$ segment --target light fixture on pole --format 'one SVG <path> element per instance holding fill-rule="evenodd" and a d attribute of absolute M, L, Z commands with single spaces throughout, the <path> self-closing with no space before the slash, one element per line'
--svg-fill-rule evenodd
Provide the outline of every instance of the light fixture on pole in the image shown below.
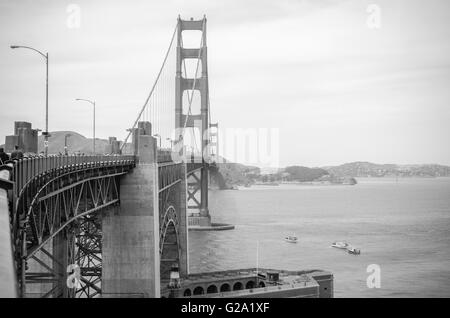
<path fill-rule="evenodd" d="M 48 153 L 48 139 L 50 135 L 49 136 L 48 127 L 48 74 L 49 58 L 49 54 L 47 53 L 45 54 L 38 50 L 34 48 L 26 46 L 11 45 L 10 48 L 13 49 L 21 48 L 28 49 L 32 50 L 38 53 L 45 58 L 46 64 L 46 105 L 45 126 L 45 131 L 41 133 L 44 135 L 44 152 L 47 157 Z"/>
<path fill-rule="evenodd" d="M 65 138 L 64 149 L 65 155 L 68 155 L 68 148 L 67 141 L 68 137 L 73 136 L 70 134 L 65 134 Z"/>
<path fill-rule="evenodd" d="M 161 148 L 161 136 L 158 134 L 154 134 L 153 137 L 158 137 L 159 139 L 159 148 Z"/>
<path fill-rule="evenodd" d="M 95 156 L 95 116 L 96 112 L 95 107 L 95 101 L 93 101 L 85 99 L 81 99 L 77 98 L 76 101 L 84 101 L 90 103 L 92 106 L 93 104 L 93 153 Z"/>

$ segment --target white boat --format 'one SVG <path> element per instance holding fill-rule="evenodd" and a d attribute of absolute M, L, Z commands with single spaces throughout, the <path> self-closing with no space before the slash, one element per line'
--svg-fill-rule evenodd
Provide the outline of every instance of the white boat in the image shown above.
<path fill-rule="evenodd" d="M 359 255 L 361 253 L 360 249 L 354 248 L 355 247 L 350 247 L 348 248 L 347 249 L 348 253 L 350 254 Z"/>
<path fill-rule="evenodd" d="M 349 246 L 350 245 L 346 242 L 333 242 L 331 246 L 332 247 L 340 249 L 347 249 Z"/>
<path fill-rule="evenodd" d="M 286 236 L 284 240 L 287 242 L 292 243 L 297 243 L 298 239 L 296 236 L 294 236 L 288 235 L 290 236 Z"/>

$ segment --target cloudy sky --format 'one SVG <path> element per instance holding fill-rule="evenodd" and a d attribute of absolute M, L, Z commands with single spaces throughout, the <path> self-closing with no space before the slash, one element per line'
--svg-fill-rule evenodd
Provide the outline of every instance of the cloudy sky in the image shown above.
<path fill-rule="evenodd" d="M 91 136 L 91 110 L 88 105 L 74 102 L 75 98 L 91 98 L 97 101 L 97 136 L 104 138 L 113 135 L 123 139 L 148 94 L 169 42 L 178 16 L 200 18 L 206 13 L 208 20 L 208 57 L 211 109 L 213 121 L 219 121 L 221 127 L 280 128 L 280 164 L 319 166 L 360 160 L 381 163 L 438 163 L 450 165 L 450 2 L 446 0 L 327 1 L 290 0 L 110 1 L 34 1 L 0 0 L 0 144 L 12 132 L 14 120 L 31 121 L 35 127 L 44 128 L 45 88 L 45 66 L 41 57 L 28 50 L 10 50 L 11 44 L 32 46 L 50 54 L 50 130 L 74 130 L 86 136 Z M 68 8 L 73 3 L 80 8 L 80 28 L 68 28 Z M 380 8 L 379 28 L 373 28 L 373 7 Z"/>

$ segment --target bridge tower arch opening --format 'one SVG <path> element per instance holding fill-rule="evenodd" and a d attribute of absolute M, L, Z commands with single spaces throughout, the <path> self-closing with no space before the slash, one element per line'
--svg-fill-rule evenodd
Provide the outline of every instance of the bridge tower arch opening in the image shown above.
<path fill-rule="evenodd" d="M 178 232 L 178 228 L 179 226 L 175 209 L 172 205 L 166 211 L 161 228 L 160 249 L 160 276 L 161 280 L 166 280 L 170 279 L 170 273 L 172 266 L 180 267 L 180 244 Z"/>

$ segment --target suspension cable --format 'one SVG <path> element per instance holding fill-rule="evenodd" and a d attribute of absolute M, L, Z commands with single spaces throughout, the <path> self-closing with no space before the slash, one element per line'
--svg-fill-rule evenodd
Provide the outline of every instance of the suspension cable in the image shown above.
<path fill-rule="evenodd" d="M 132 127 L 124 141 L 120 149 L 122 151 L 127 142 L 132 132 L 136 126 L 150 99 L 151 98 L 163 70 L 169 55 L 170 51 L 171 50 L 178 26 L 179 21 L 177 23 L 171 39 L 170 44 L 165 55 L 162 65 L 159 71 L 151 90 L 148 96 L 137 117 Z"/>

